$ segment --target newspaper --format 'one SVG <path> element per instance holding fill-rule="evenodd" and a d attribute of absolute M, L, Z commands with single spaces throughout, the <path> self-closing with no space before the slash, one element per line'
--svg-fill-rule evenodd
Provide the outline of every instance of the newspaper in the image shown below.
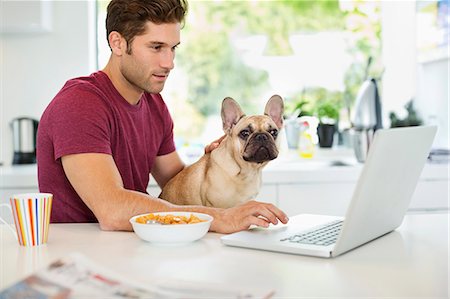
<path fill-rule="evenodd" d="M 21 298 L 37 298 L 41 299 L 50 298 L 60 299 L 67 298 L 106 298 L 111 299 L 122 298 L 144 299 L 158 298 L 243 298 L 247 299 L 256 298 L 269 298 L 273 295 L 272 291 L 261 293 L 261 290 L 251 292 L 222 285 L 216 285 L 209 283 L 190 282 L 186 281 L 156 280 L 152 286 L 142 286 L 126 279 L 98 265 L 81 254 L 76 253 L 53 262 L 45 268 L 31 275 L 0 292 L 0 299 Z"/>

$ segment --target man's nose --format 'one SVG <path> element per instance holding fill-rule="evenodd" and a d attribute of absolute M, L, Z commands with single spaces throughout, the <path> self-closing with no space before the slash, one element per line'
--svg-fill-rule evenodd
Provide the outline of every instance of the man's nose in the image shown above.
<path fill-rule="evenodd" d="M 161 55 L 160 66 L 163 68 L 168 69 L 170 70 L 174 68 L 174 61 L 175 53 L 171 51 L 163 51 L 165 52 Z"/>

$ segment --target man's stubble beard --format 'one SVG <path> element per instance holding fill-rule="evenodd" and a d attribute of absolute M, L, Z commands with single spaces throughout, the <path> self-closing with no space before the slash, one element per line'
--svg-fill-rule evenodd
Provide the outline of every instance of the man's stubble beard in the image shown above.
<path fill-rule="evenodd" d="M 161 82 L 160 84 L 151 84 L 150 79 L 150 78 L 147 79 L 142 76 L 137 75 L 139 76 L 134 75 L 138 72 L 124 68 L 123 67 L 121 71 L 123 76 L 128 82 L 128 83 L 136 88 L 146 92 L 155 94 L 160 93 L 163 89 L 165 82 Z"/>
<path fill-rule="evenodd" d="M 163 82 L 156 84 L 151 84 L 151 74 L 150 78 L 146 78 L 138 65 L 136 65 L 131 53 L 127 54 L 129 55 L 129 59 L 128 63 L 122 64 L 120 68 L 122 75 L 128 83 L 136 88 L 146 92 L 155 94 L 160 93 L 163 89 L 165 82 Z"/>

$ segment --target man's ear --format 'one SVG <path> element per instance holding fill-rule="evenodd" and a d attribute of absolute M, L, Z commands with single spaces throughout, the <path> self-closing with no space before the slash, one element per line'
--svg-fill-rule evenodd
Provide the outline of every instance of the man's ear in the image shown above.
<path fill-rule="evenodd" d="M 113 53 L 118 56 L 122 56 L 126 52 L 127 48 L 127 43 L 125 39 L 123 38 L 121 34 L 116 31 L 111 31 L 108 37 L 109 45 Z"/>
<path fill-rule="evenodd" d="M 283 121 L 284 107 L 283 99 L 278 95 L 273 95 L 268 101 L 265 108 L 264 114 L 270 117 L 275 123 L 279 130 L 280 129 L 281 129 L 283 125 Z"/>
<path fill-rule="evenodd" d="M 226 134 L 230 133 L 229 132 L 236 123 L 245 115 L 242 111 L 238 103 L 233 99 L 229 97 L 227 97 L 223 100 L 222 105 L 221 114 L 223 126 L 223 129 Z"/>

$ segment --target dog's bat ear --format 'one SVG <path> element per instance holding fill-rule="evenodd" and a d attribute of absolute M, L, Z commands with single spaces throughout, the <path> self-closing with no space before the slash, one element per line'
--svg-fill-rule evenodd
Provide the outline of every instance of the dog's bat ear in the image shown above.
<path fill-rule="evenodd" d="M 238 103 L 233 99 L 229 97 L 227 97 L 223 100 L 222 105 L 221 114 L 223 126 L 224 133 L 228 133 L 231 128 L 244 116 L 244 114 L 241 109 Z"/>
<path fill-rule="evenodd" d="M 275 123 L 279 130 L 280 129 L 281 129 L 283 125 L 283 121 L 284 107 L 283 99 L 278 95 L 273 95 L 268 101 L 265 108 L 264 114 L 270 117 Z"/>

